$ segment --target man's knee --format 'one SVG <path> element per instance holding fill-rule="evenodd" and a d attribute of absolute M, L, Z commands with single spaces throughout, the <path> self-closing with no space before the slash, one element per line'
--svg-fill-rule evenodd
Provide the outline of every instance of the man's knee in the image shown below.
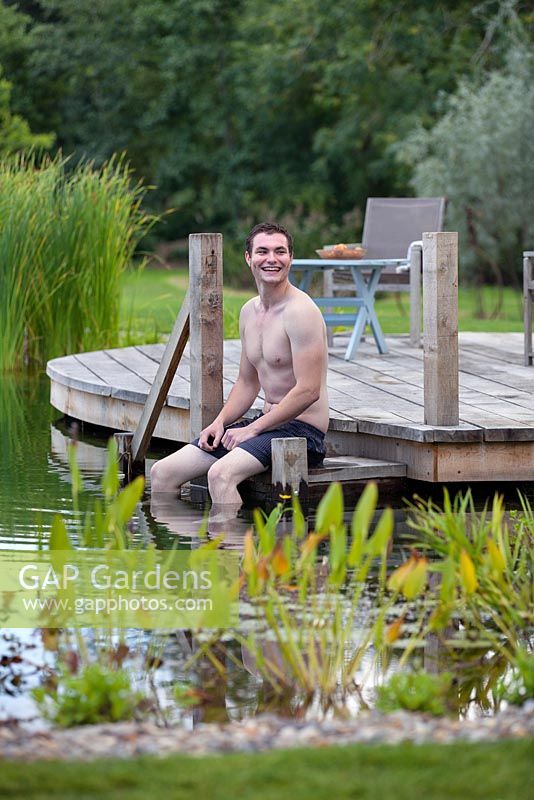
<path fill-rule="evenodd" d="M 236 486 L 232 479 L 232 474 L 227 464 L 225 464 L 223 458 L 213 464 L 209 469 L 207 473 L 208 487 L 210 493 L 213 497 L 213 489 L 218 493 L 226 488 L 230 486 Z"/>
<path fill-rule="evenodd" d="M 164 492 L 173 491 L 178 488 L 172 480 L 173 476 L 162 461 L 157 461 L 152 467 L 150 473 L 151 486 L 152 492 Z"/>

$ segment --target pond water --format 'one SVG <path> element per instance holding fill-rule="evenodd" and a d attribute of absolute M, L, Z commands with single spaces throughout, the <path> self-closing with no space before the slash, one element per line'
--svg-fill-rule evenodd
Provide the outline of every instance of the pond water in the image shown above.
<path fill-rule="evenodd" d="M 59 513 L 76 529 L 77 518 L 73 510 L 67 452 L 69 429 L 58 413 L 49 406 L 49 383 L 45 377 L 4 376 L 0 381 L 1 480 L 0 485 L 0 547 L 34 550 L 49 537 L 54 514 Z M 191 677 L 182 668 L 195 646 L 188 631 L 178 631 L 169 637 L 159 638 L 157 634 L 132 630 L 125 635 L 129 653 L 125 662 L 135 676 L 138 685 L 151 691 L 157 702 L 159 718 L 192 726 L 199 720 L 242 718 L 264 708 L 269 698 L 260 675 L 247 652 L 231 640 L 226 643 L 227 680 L 223 682 L 209 664 L 202 664 L 195 673 L 194 682 L 197 687 L 209 687 L 209 701 L 193 711 L 182 710 L 169 699 L 175 684 L 190 681 Z M 27 630 L 4 631 L 0 636 L 0 719 L 15 718 L 41 724 L 29 692 L 53 666 L 58 654 L 47 633 Z M 204 516 L 203 509 L 183 500 L 152 504 L 146 492 L 131 521 L 135 539 L 155 542 L 158 549 L 168 549 L 177 542 L 179 548 L 190 549 L 199 545 L 198 531 Z M 106 457 L 106 433 L 85 432 L 76 432 L 78 460 L 87 497 L 98 496 Z M 225 532 L 224 547 L 241 550 L 244 535 L 250 524 L 250 513 L 244 512 L 231 520 L 212 520 L 207 528 L 209 537 Z M 376 678 L 372 649 L 361 665 L 363 692 L 359 700 L 371 699 Z M 103 646 L 96 631 L 84 630 L 83 634 L 87 650 L 96 652 Z M 398 508 L 395 513 L 397 543 L 406 527 L 405 512 Z M 390 556 L 390 565 L 401 563 L 402 545 L 396 544 Z M 471 715 L 488 711 L 484 702 L 471 704 L 466 712 Z M 424 655 L 425 663 L 438 659 L 431 642 Z M 162 664 L 155 672 L 146 673 L 147 659 Z M 474 696 L 486 679 L 479 675 L 474 683 Z M 395 670 L 398 656 L 394 656 L 388 669 Z"/>

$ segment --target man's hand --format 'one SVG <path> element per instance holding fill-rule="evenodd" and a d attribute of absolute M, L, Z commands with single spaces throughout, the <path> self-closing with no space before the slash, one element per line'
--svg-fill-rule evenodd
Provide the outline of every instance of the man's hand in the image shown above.
<path fill-rule="evenodd" d="M 227 450 L 231 450 L 233 449 L 243 442 L 258 435 L 254 428 L 253 424 L 251 424 L 241 428 L 231 428 L 227 429 L 222 438 L 222 443 Z"/>
<path fill-rule="evenodd" d="M 224 425 L 216 420 L 202 430 L 199 439 L 199 447 L 204 450 L 209 452 L 217 448 L 220 443 L 224 433 Z"/>

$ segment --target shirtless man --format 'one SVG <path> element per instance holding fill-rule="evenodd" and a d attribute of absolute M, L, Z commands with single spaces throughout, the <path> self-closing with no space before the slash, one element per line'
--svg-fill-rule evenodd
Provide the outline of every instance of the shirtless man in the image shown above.
<path fill-rule="evenodd" d="M 225 404 L 215 420 L 202 431 L 198 439 L 154 465 L 151 472 L 152 493 L 176 492 L 183 483 L 207 473 L 209 493 L 214 504 L 240 506 L 242 501 L 237 489 L 240 482 L 267 469 L 271 463 L 271 438 L 301 436 L 308 440 L 308 464 L 315 467 L 324 457 L 324 435 L 328 427 L 329 411 L 326 387 L 327 355 L 326 329 L 321 312 L 309 296 L 291 284 L 288 279 L 293 253 L 292 236 L 283 228 L 275 224 L 263 223 L 254 227 L 247 238 L 245 257 L 254 277 L 259 294 L 244 305 L 240 314 L 240 332 L 242 351 L 238 378 Z M 239 421 L 252 405 L 261 387 L 265 397 L 263 412 L 253 420 Z"/>

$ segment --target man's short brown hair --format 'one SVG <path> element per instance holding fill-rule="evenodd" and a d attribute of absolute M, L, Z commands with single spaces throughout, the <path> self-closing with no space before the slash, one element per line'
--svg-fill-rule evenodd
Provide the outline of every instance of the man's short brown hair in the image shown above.
<path fill-rule="evenodd" d="M 290 256 L 293 256 L 293 238 L 289 232 L 282 226 L 273 222 L 264 222 L 258 224 L 252 228 L 246 239 L 246 252 L 250 255 L 252 254 L 253 242 L 256 235 L 263 233 L 270 235 L 275 234 L 281 234 L 285 236 L 287 241 L 287 245 Z"/>

